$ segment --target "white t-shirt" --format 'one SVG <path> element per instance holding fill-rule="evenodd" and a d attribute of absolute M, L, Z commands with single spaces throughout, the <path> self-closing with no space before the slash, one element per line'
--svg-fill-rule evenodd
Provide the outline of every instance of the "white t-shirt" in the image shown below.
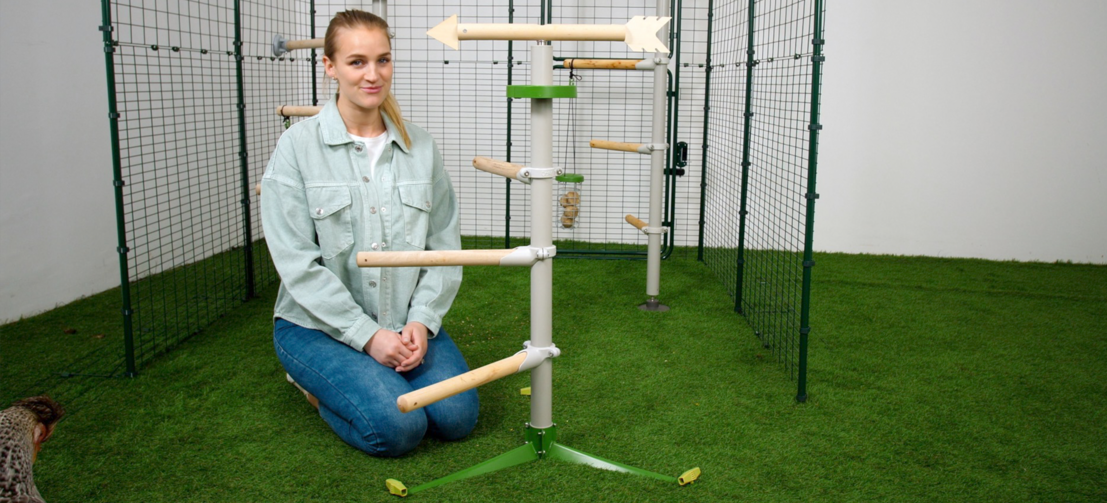
<path fill-rule="evenodd" d="M 363 143 L 367 151 L 367 158 L 370 169 L 370 177 L 375 179 L 375 165 L 383 152 L 386 144 L 387 130 L 375 137 L 371 138 L 362 137 L 351 134 L 351 138 L 356 142 Z"/>

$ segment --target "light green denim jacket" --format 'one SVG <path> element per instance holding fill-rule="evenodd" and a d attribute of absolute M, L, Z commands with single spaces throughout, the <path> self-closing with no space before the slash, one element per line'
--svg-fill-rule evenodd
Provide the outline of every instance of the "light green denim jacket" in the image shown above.
<path fill-rule="evenodd" d="M 356 263 L 357 251 L 460 250 L 457 199 L 433 137 L 416 125 L 405 124 L 413 145 L 408 149 L 395 126 L 383 115 L 389 139 L 371 177 L 366 148 L 359 142 L 353 142 L 332 99 L 317 116 L 295 123 L 280 138 L 261 182 L 261 216 L 268 248 L 281 282 L 273 315 L 304 327 L 320 330 L 360 351 L 380 327 L 399 332 L 409 321 L 419 321 L 436 335 L 459 288 L 462 276 L 461 267 L 405 268 L 359 268 Z"/>

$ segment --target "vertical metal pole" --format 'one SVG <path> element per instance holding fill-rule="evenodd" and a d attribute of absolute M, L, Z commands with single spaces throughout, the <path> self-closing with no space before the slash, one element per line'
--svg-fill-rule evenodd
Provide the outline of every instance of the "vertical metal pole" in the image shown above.
<path fill-rule="evenodd" d="M 649 205 L 649 226 L 659 231 L 648 234 L 647 258 L 647 304 L 642 309 L 666 311 L 658 302 L 660 279 L 661 245 L 662 236 L 659 230 L 663 228 L 662 211 L 664 206 L 663 191 L 666 152 L 662 150 L 653 150 L 651 154 Z M 660 145 L 666 142 L 666 100 L 668 74 L 667 55 L 654 54 L 655 61 L 652 104 L 652 125 L 651 144 Z M 657 0 L 657 16 L 664 17 L 669 15 L 669 0 Z M 668 40 L 669 31 L 667 27 L 662 29 L 661 40 Z"/>
<path fill-rule="evenodd" d="M 511 248 L 511 227 L 510 223 L 511 219 L 511 179 L 505 178 L 505 225 L 504 248 L 507 249 Z M 512 159 L 511 155 L 512 151 L 512 113 L 513 98 L 508 97 L 506 115 L 507 122 L 506 139 L 506 161 L 509 163 Z M 513 85 L 513 68 L 514 64 L 513 53 L 513 41 L 508 41 L 508 53 L 507 62 L 508 66 L 507 77 L 507 85 Z M 509 23 L 514 23 L 514 0 L 509 0 Z"/>
<path fill-rule="evenodd" d="M 243 214 L 244 231 L 245 285 L 246 290 L 244 300 L 254 297 L 256 293 L 255 287 L 254 252 L 252 235 L 251 202 L 251 195 L 252 191 L 249 181 L 249 171 L 247 137 L 244 94 L 244 83 L 241 26 L 240 0 L 234 0 L 234 42 L 236 73 L 239 145 L 241 203 Z"/>
<path fill-rule="evenodd" d="M 99 29 L 102 33 L 104 48 L 109 115 L 109 123 L 112 157 L 113 180 L 117 229 L 117 251 L 119 260 L 124 336 L 126 375 L 132 377 L 137 375 L 133 329 L 133 313 L 130 296 L 129 267 L 127 255 L 129 251 L 127 245 L 124 196 L 123 189 L 125 182 L 122 176 L 121 158 L 119 148 L 119 115 L 117 105 L 114 60 L 115 47 L 112 37 L 113 27 L 111 21 L 111 0 L 101 0 L 102 8 L 102 24 Z"/>
<path fill-rule="evenodd" d="M 704 244 L 706 197 L 707 179 L 710 99 L 710 87 L 712 68 L 712 58 L 713 6 L 714 0 L 708 0 L 706 47 L 704 102 L 701 166 L 699 229 L 697 253 L 697 261 L 704 262 Z"/>
<path fill-rule="evenodd" d="M 755 62 L 754 56 L 755 30 L 755 14 L 756 0 L 749 0 L 748 4 L 746 81 L 745 93 L 744 128 L 742 155 L 741 195 L 740 199 L 738 249 L 736 262 L 735 311 L 743 314 L 743 292 L 745 253 L 745 245 L 748 184 L 750 161 L 751 128 L 753 115 L 752 110 L 752 87 Z"/>
<path fill-rule="evenodd" d="M 553 259 L 539 260 L 531 269 L 531 344 L 540 347 L 552 345 L 552 275 Z M 552 146 L 553 140 L 553 100 L 549 98 L 531 99 L 531 167 L 542 168 L 553 168 Z M 552 247 L 552 224 L 553 178 L 538 178 L 531 182 L 532 231 L 531 247 Z M 547 359 L 531 371 L 531 427 L 541 429 L 552 426 L 552 361 Z M 553 82 L 552 46 L 539 42 L 531 49 L 531 85 L 550 86 Z"/>
<path fill-rule="evenodd" d="M 800 330 L 800 338 L 797 401 L 805 402 L 807 398 L 806 381 L 808 338 L 810 330 L 809 322 L 811 279 L 812 268 L 815 264 L 813 258 L 813 231 L 816 194 L 816 180 L 818 145 L 818 132 L 823 127 L 819 123 L 821 84 L 821 71 L 822 63 L 825 59 L 822 53 L 823 41 L 823 14 L 824 4 L 823 0 L 816 0 L 815 3 L 812 65 L 812 81 L 808 153 L 808 176 L 807 180 L 805 233 Z"/>
<path fill-rule="evenodd" d="M 311 79 L 312 101 L 312 106 L 318 106 L 318 91 L 317 86 L 318 82 L 317 73 L 317 49 L 311 48 Z M 316 21 L 315 17 L 316 13 L 315 4 L 315 0 L 310 0 L 310 39 L 316 38 Z"/>
<path fill-rule="evenodd" d="M 681 55 L 680 34 L 682 26 L 682 6 L 683 0 L 672 0 L 676 5 L 670 25 L 676 24 L 669 37 L 670 57 L 672 64 L 672 69 L 669 76 L 669 90 L 667 97 L 669 115 L 667 119 L 667 136 L 670 148 L 666 150 L 665 191 L 664 199 L 665 203 L 663 221 L 669 224 L 669 233 L 664 237 L 662 259 L 667 259 L 675 249 L 676 196 L 677 178 L 675 150 L 678 140 L 680 68 Z M 671 3 L 669 9 L 674 9 Z"/>

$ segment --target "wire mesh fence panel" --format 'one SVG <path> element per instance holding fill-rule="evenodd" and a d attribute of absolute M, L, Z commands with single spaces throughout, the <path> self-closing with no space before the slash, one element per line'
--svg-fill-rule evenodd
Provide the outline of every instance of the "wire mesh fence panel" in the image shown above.
<path fill-rule="evenodd" d="M 192 334 L 245 298 L 241 229 L 243 223 L 236 107 L 237 103 L 233 5 L 188 1 L 131 0 L 111 3 L 116 48 L 114 73 L 119 130 L 118 148 L 122 174 L 133 336 L 136 362 L 144 362 Z"/>
<path fill-rule="evenodd" d="M 554 228 L 554 238 L 560 241 L 559 254 L 584 253 L 594 255 L 629 254 L 644 257 L 647 239 L 644 234 L 624 221 L 625 215 L 632 214 L 644 220 L 649 218 L 650 155 L 590 148 L 591 139 L 619 142 L 648 144 L 652 142 L 653 71 L 635 70 L 580 69 L 561 64 L 554 74 L 554 85 L 576 85 L 578 98 L 554 101 L 554 164 L 584 177 L 580 192 L 579 215 L 569 228 L 557 221 Z M 598 5 L 588 2 L 555 2 L 549 10 L 553 24 L 625 25 L 635 15 L 657 15 L 656 2 L 637 0 L 614 5 Z M 560 59 L 619 59 L 640 60 L 654 55 L 631 51 L 624 42 L 562 41 L 553 43 L 554 57 Z M 554 201 L 555 219 L 564 213 L 559 201 Z"/>
<path fill-rule="evenodd" d="M 737 295 L 737 259 L 741 194 L 742 156 L 744 125 L 745 88 L 748 71 L 746 64 L 748 21 L 748 0 L 726 1 L 716 0 L 712 6 L 711 21 L 709 67 L 705 69 L 706 92 L 710 93 L 707 108 L 708 121 L 705 125 L 705 155 L 702 161 L 704 181 L 702 259 L 720 278 L 731 295 Z"/>
<path fill-rule="evenodd" d="M 812 151 L 816 142 L 818 68 L 814 42 L 821 44 L 822 1 L 814 0 L 715 1 L 714 5 L 708 134 L 707 187 L 705 192 L 704 261 L 718 273 L 760 339 L 800 383 L 800 399 L 805 398 L 807 307 L 809 302 L 811 233 L 815 160 Z M 741 209 L 733 212 L 737 200 Z"/>
<path fill-rule="evenodd" d="M 253 244 L 255 277 L 259 285 L 269 284 L 279 280 L 265 246 L 260 214 L 260 197 L 253 188 L 259 184 L 265 168 L 281 134 L 285 129 L 285 118 L 276 112 L 283 106 L 312 105 L 313 62 L 311 49 L 278 54 L 273 51 L 273 40 L 276 35 L 291 40 L 315 38 L 312 28 L 311 2 L 307 0 L 242 1 L 240 8 L 243 63 L 246 142 L 245 149 L 248 155 L 248 195 L 252 207 L 250 227 Z"/>

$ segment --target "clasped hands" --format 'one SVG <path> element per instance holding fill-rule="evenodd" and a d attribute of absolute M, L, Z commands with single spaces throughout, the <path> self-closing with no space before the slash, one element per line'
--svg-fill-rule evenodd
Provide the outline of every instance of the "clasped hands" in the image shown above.
<path fill-rule="evenodd" d="M 405 325 L 400 333 L 382 328 L 377 331 L 366 344 L 363 350 L 378 362 L 386 366 L 393 368 L 398 372 L 407 372 L 422 364 L 428 349 L 428 328 L 420 322 L 410 322 Z"/>

